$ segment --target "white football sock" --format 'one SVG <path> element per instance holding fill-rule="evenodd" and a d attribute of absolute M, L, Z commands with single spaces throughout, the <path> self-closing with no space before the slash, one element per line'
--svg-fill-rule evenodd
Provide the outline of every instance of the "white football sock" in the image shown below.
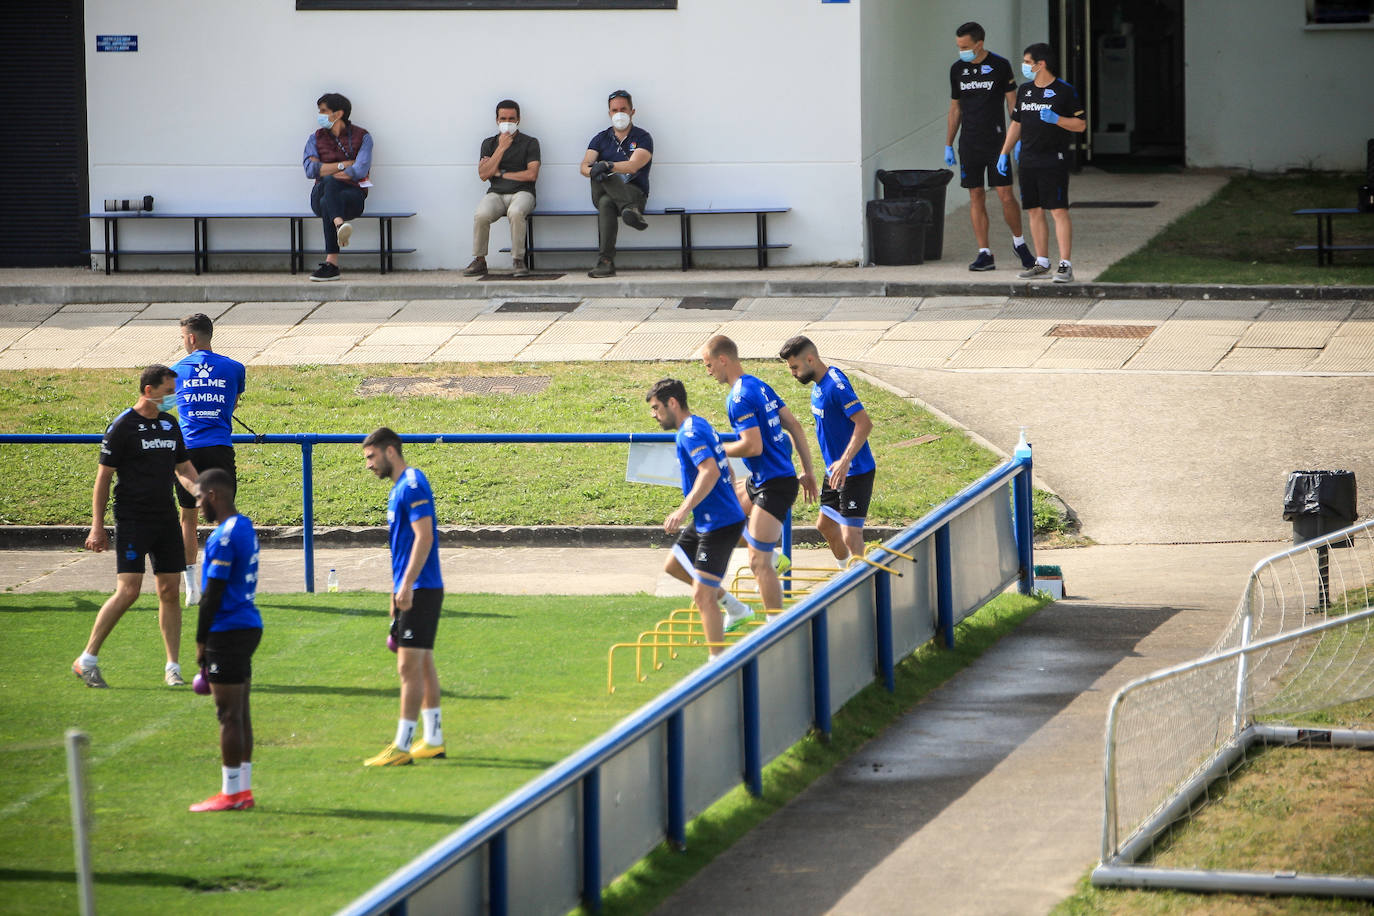
<path fill-rule="evenodd" d="M 730 617 L 736 618 L 746 614 L 751 614 L 749 607 L 731 593 L 727 591 L 722 594 L 720 601 L 723 606 L 724 606 Z"/>
<path fill-rule="evenodd" d="M 986 254 L 991 254 L 991 248 L 983 247 L 979 249 L 979 253 Z"/>
<path fill-rule="evenodd" d="M 180 667 L 178 662 L 167 662 L 165 665 L 165 672 L 169 673 L 174 671 L 178 674 L 180 674 Z"/>
<path fill-rule="evenodd" d="M 239 783 L 240 787 L 239 791 L 246 791 L 251 790 L 251 777 L 252 763 L 249 761 L 244 761 L 240 767 L 240 778 Z"/>
<path fill-rule="evenodd" d="M 78 660 L 79 664 L 84 667 L 90 667 L 98 665 L 98 656 L 87 653 L 83 651 Z"/>
<path fill-rule="evenodd" d="M 1013 243 L 1014 247 L 1020 246 L 1025 244 L 1025 238 L 1022 236 L 1013 236 Z"/>
<path fill-rule="evenodd" d="M 1072 267 L 1071 262 L 1067 260 L 1062 259 L 1061 258 L 1060 263 L 1061 266 L 1066 265 Z"/>
<path fill-rule="evenodd" d="M 222 793 L 228 795 L 232 795 L 241 791 L 241 768 L 224 766 L 222 769 Z"/>
<path fill-rule="evenodd" d="M 431 747 L 437 747 L 443 744 L 441 720 L 441 710 L 437 708 L 421 710 L 424 735 L 424 742 Z"/>
<path fill-rule="evenodd" d="M 400 750 L 408 752 L 412 744 L 417 723 L 413 720 L 399 719 L 394 745 Z"/>
<path fill-rule="evenodd" d="M 1037 257 L 1036 262 L 1039 266 L 1044 267 L 1050 267 L 1050 262 L 1048 257 Z"/>

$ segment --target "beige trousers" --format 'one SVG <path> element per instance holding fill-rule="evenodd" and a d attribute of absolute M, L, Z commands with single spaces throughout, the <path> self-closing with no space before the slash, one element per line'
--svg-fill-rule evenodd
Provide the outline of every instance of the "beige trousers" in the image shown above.
<path fill-rule="evenodd" d="M 519 191 L 512 194 L 498 194 L 489 191 L 479 203 L 475 211 L 473 227 L 473 257 L 487 257 L 491 224 L 505 215 L 510 221 L 512 257 L 513 261 L 518 267 L 524 262 L 526 242 L 526 218 L 535 206 L 535 196 L 527 191 Z"/>

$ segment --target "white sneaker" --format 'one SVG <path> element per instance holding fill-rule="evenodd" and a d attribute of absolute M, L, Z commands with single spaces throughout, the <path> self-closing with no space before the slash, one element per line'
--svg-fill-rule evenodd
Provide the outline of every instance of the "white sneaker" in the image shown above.
<path fill-rule="evenodd" d="M 753 619 L 754 611 L 731 593 L 726 592 L 721 602 L 725 608 L 726 614 L 724 622 L 724 628 L 726 632 L 732 632 L 738 629 Z"/>
<path fill-rule="evenodd" d="M 354 228 L 350 222 L 343 222 L 337 229 L 337 235 L 338 243 L 341 248 L 348 246 Z"/>
<path fill-rule="evenodd" d="M 183 584 L 186 594 L 186 607 L 198 605 L 201 595 L 199 578 L 194 564 L 182 572 Z"/>

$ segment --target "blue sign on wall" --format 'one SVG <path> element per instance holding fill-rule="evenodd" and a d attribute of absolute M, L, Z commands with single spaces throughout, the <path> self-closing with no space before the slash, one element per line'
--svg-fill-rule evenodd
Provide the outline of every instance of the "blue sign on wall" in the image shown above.
<path fill-rule="evenodd" d="M 138 35 L 97 35 L 97 44 L 96 51 L 101 52 L 138 52 Z"/>

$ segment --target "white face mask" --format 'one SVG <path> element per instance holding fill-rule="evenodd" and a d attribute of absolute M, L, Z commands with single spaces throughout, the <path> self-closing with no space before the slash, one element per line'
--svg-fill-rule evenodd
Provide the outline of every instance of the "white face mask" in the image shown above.
<path fill-rule="evenodd" d="M 498 122 L 498 132 L 502 134 L 513 134 L 518 128 L 518 124 L 514 122 Z"/>
<path fill-rule="evenodd" d="M 612 114 L 610 119 L 613 127 L 618 130 L 624 130 L 631 124 L 631 117 L 628 113 L 622 112 L 617 112 Z"/>

